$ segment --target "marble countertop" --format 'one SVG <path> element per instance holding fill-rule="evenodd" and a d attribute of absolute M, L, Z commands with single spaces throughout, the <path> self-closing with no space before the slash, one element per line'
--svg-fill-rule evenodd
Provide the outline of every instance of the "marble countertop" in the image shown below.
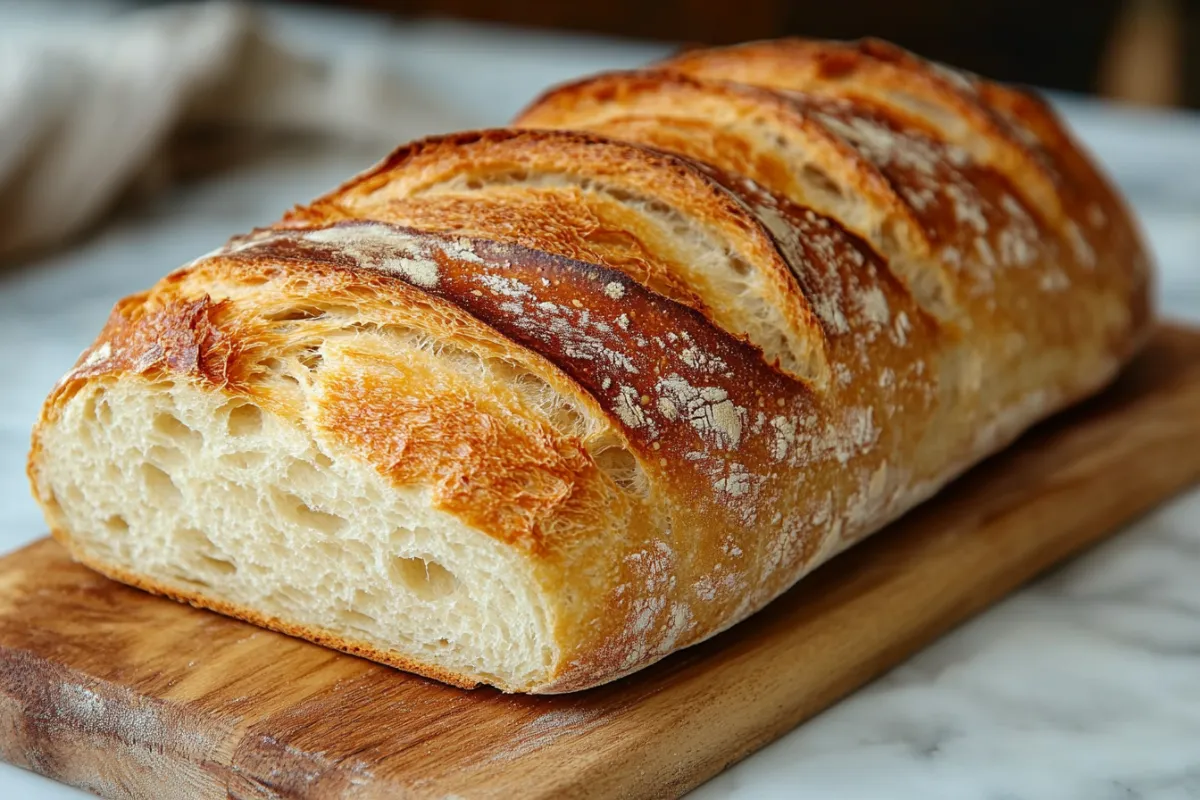
<path fill-rule="evenodd" d="M 1103 545 L 1023 590 L 836 706 L 698 789 L 699 798 L 942 798 L 1095 800 L 1200 798 L 1200 489 L 1154 512 Z M 0 551 L 8 551 L 44 535 L 44 524 L 28 493 L 23 469 L 30 425 L 45 394 L 95 334 L 116 298 L 147 286 L 166 271 L 222 243 L 229 234 L 271 220 L 294 202 L 313 196 L 376 159 L 380 152 L 289 148 L 244 169 L 179 189 L 122 213 L 74 247 L 0 273 Z M 270 9 L 281 35 L 308 49 L 350 46 L 379 58 L 441 103 L 441 118 L 463 127 L 499 124 L 548 83 L 599 69 L 637 65 L 666 51 L 664 46 L 518 32 L 439 22 L 392 25 L 362 16 Z M 1200 116 L 1142 112 L 1068 98 L 1055 98 L 1065 114 L 1118 181 L 1140 215 L 1162 269 L 1157 294 L 1165 316 L 1200 321 Z M 0 798 L 80 798 L 82 793 L 0 763 Z M 76 3 L 82 24 L 103 5 Z"/>

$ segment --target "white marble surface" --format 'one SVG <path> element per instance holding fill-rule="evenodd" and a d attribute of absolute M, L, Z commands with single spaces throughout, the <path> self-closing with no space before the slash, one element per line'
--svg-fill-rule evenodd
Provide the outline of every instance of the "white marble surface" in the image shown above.
<path fill-rule="evenodd" d="M 1200 798 L 1200 491 L 1193 491 L 1131 527 L 1108 543 L 1002 603 L 857 694 L 697 790 L 699 798 L 899 798 L 1116 800 Z M 0 272 L 0 546 L 4 552 L 43 535 L 43 526 L 22 474 L 29 429 L 43 395 L 95 333 L 116 297 L 146 286 L 165 271 L 221 243 L 228 234 L 271 219 L 292 202 L 313 196 L 380 154 L 289 151 L 244 170 L 182 189 L 121 215 L 70 250 Z M 361 17 L 274 11 L 281 34 L 310 48 L 352 47 L 426 87 L 459 126 L 499 124 L 544 85 L 588 71 L 637 64 L 663 51 L 664 47 L 497 31 L 439 23 L 400 27 Z M 1062 99 L 1064 111 L 1125 189 L 1141 216 L 1162 268 L 1160 303 L 1169 315 L 1200 321 L 1200 117 L 1139 113 Z M 83 795 L 7 765 L 0 765 L 0 797 L 46 800 Z M 0 43 L 16 29 L 13 5 L 0 4 Z M 81 25 L 105 6 L 76 2 L 69 20 Z M 51 3 L 17 14 L 30 29 Z"/>

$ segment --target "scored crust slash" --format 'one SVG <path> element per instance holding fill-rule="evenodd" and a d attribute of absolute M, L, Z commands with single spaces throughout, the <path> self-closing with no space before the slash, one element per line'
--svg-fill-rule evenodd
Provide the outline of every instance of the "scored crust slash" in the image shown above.
<path fill-rule="evenodd" d="M 506 128 L 430 138 L 406 145 L 339 188 L 118 303 L 100 336 L 50 394 L 34 433 L 28 473 L 54 533 L 79 561 L 121 581 L 458 685 L 550 694 L 604 684 L 715 634 L 762 608 L 805 574 L 901 514 L 1038 420 L 1106 385 L 1148 335 L 1151 267 L 1128 210 L 1050 110 L 1037 98 L 873 41 L 847 44 L 786 40 L 687 53 L 641 71 L 605 74 L 549 90 Z"/>

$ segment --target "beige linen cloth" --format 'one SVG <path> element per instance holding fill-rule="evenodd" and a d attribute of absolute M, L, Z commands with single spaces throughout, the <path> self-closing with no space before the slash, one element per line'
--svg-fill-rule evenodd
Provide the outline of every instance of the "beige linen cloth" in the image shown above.
<path fill-rule="evenodd" d="M 113 16 L 89 27 L 19 40 L 0 46 L 0 261 L 60 244 L 98 220 L 131 187 L 162 171 L 163 161 L 179 150 L 181 140 L 196 145 L 213 136 L 227 141 L 306 137 L 336 145 L 372 143 L 377 153 L 416 135 L 454 127 L 447 111 L 357 51 L 330 59 L 298 54 L 273 41 L 261 16 L 241 4 L 213 3 L 158 7 Z"/>

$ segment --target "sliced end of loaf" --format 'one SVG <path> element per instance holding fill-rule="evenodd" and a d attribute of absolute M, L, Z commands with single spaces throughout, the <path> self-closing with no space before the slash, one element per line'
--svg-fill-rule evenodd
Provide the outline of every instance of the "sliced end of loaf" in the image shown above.
<path fill-rule="evenodd" d="M 466 687 L 481 681 L 510 690 L 528 690 L 548 681 L 556 659 L 547 603 L 527 561 L 511 547 L 432 507 L 427 487 L 396 488 L 369 466 L 319 442 L 301 426 L 250 401 L 184 380 L 168 381 L 128 376 L 88 382 L 61 407 L 53 423 L 40 428 L 30 469 L 52 528 L 79 559 L 118 579 Z"/>

